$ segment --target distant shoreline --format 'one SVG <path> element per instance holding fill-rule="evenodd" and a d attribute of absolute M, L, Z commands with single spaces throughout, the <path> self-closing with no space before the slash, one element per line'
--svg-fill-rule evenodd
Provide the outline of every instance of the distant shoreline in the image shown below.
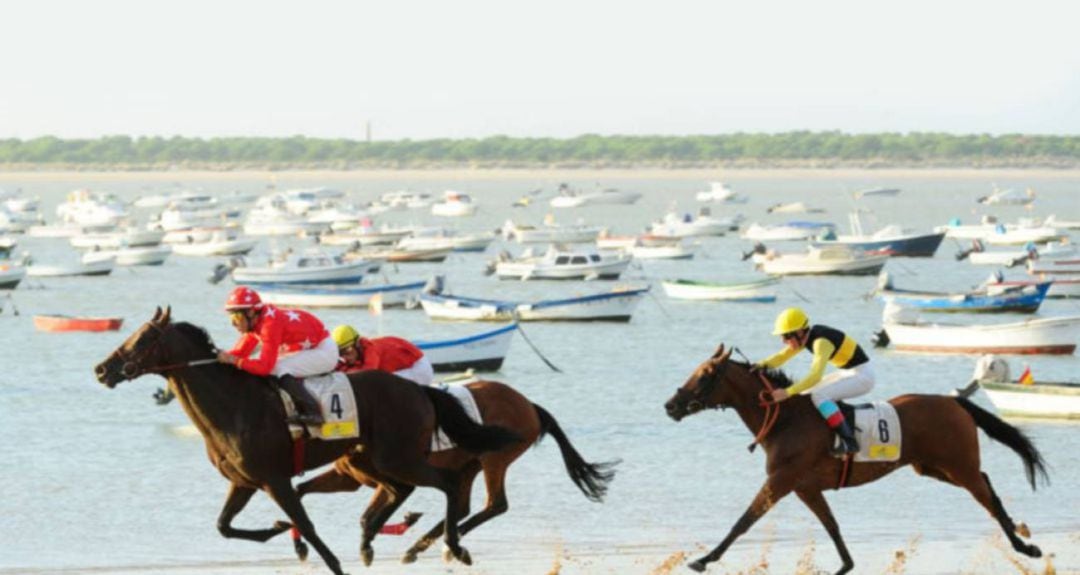
<path fill-rule="evenodd" d="M 553 168 L 491 169 L 469 168 L 419 169 L 379 169 L 357 170 L 305 169 L 280 170 L 258 169 L 230 170 L 185 169 L 146 171 L 118 170 L 0 170 L 0 182 L 51 181 L 89 182 L 98 181 L 170 181 L 179 180 L 236 181 L 265 180 L 269 181 L 310 180 L 339 181 L 372 180 L 519 180 L 523 179 L 580 181 L 636 178 L 682 180 L 728 180 L 779 179 L 826 180 L 840 177 L 866 179 L 874 185 L 883 185 L 900 180 L 933 178 L 938 179 L 1080 179 L 1080 168 L 1057 169 L 1042 167 L 1018 168 L 921 168 L 907 167 L 873 168 L 665 168 L 644 167 L 640 168 L 580 169 Z"/>

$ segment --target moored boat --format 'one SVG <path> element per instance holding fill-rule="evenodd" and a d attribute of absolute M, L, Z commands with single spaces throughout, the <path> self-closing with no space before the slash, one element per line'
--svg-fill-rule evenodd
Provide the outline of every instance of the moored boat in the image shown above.
<path fill-rule="evenodd" d="M 1000 414 L 1010 416 L 1073 419 L 1080 419 L 1080 382 L 1052 382 L 1033 379 L 1030 369 L 1026 370 L 1026 377 L 1015 380 L 1011 377 L 1008 364 L 1004 358 L 987 355 L 978 360 L 973 378 L 974 382 L 986 392 L 987 396 Z"/>
<path fill-rule="evenodd" d="M 628 322 L 640 301 L 649 292 L 647 288 L 621 289 L 575 297 L 528 302 L 474 298 L 445 294 L 421 294 L 420 301 L 425 312 L 431 319 L 473 321 L 614 321 Z"/>
<path fill-rule="evenodd" d="M 668 297 L 674 299 L 769 303 L 775 301 L 777 295 L 764 292 L 765 289 L 778 283 L 780 278 L 768 277 L 756 281 L 723 283 L 684 279 L 663 280 L 662 285 L 664 290 Z"/>
<path fill-rule="evenodd" d="M 460 338 L 437 340 L 413 340 L 414 344 L 423 351 L 437 372 L 458 372 L 470 369 L 477 371 L 494 371 L 499 369 L 505 360 L 513 335 L 517 329 L 516 322 L 496 329 Z"/>
<path fill-rule="evenodd" d="M 1001 354 L 1071 354 L 1075 351 L 1080 320 L 1080 316 L 1075 316 L 1033 319 L 1019 322 L 977 325 L 932 323 L 895 317 L 887 309 L 883 331 L 879 336 L 879 345 L 891 343 L 897 350 L 918 352 L 952 354 L 996 353 Z"/>
<path fill-rule="evenodd" d="M 424 281 L 402 283 L 368 284 L 355 286 L 339 285 L 314 285 L 268 284 L 260 287 L 259 292 L 263 301 L 285 307 L 318 308 L 359 308 L 368 306 L 377 294 L 383 307 L 404 306 L 418 297 L 428 283 Z"/>
<path fill-rule="evenodd" d="M 86 332 L 93 332 L 116 331 L 121 327 L 123 319 L 119 317 L 85 317 L 62 315 L 35 315 L 33 321 L 36 330 L 44 332 L 71 332 L 75 331 Z"/>
<path fill-rule="evenodd" d="M 633 256 L 622 254 L 602 254 L 593 249 L 582 249 L 572 250 L 552 245 L 542 256 L 533 256 L 530 249 L 518 259 L 503 260 L 495 262 L 493 272 L 501 279 L 617 279 L 629 266 Z"/>
<path fill-rule="evenodd" d="M 754 254 L 753 259 L 763 272 L 772 275 L 873 275 L 879 273 L 887 261 L 889 256 L 885 255 L 868 255 L 860 251 L 850 249 L 840 246 L 819 247 L 809 246 L 805 253 L 778 253 L 770 250 L 763 254 Z"/>
<path fill-rule="evenodd" d="M 0 289 L 15 289 L 27 274 L 25 267 L 6 263 L 0 263 Z"/>
<path fill-rule="evenodd" d="M 315 250 L 303 253 L 289 254 L 283 259 L 262 267 L 241 266 L 231 270 L 234 283 L 250 285 L 275 284 L 356 284 L 367 274 L 377 272 L 379 263 L 365 260 L 346 262 L 339 255 L 330 255 Z"/>
<path fill-rule="evenodd" d="M 881 285 L 878 290 L 879 297 L 887 304 L 893 304 L 929 312 L 1003 313 L 1007 312 L 1028 313 L 1036 312 L 1044 300 L 1051 285 L 1049 281 L 1029 285 L 992 289 L 985 287 L 975 290 L 960 292 L 946 292 L 900 289 L 893 287 L 887 274 L 883 274 Z"/>

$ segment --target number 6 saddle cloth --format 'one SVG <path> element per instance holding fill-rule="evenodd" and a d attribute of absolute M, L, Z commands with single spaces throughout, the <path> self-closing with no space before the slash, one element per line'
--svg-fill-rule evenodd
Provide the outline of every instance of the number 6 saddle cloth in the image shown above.
<path fill-rule="evenodd" d="M 889 402 L 880 401 L 871 403 L 852 405 L 839 402 L 846 418 L 852 425 L 860 449 L 854 456 L 854 462 L 890 462 L 898 460 L 901 454 L 902 438 L 900 422 L 895 408 Z"/>
<path fill-rule="evenodd" d="M 320 425 L 307 426 L 307 432 L 311 438 L 329 440 L 354 438 L 359 436 L 358 416 L 354 394 L 346 373 L 334 372 L 327 374 L 303 378 L 303 385 L 319 402 L 324 422 Z M 297 412 L 293 401 L 284 390 L 279 390 L 287 415 L 291 416 Z M 303 426 L 296 424 L 290 424 L 289 429 L 294 439 L 304 434 Z"/>

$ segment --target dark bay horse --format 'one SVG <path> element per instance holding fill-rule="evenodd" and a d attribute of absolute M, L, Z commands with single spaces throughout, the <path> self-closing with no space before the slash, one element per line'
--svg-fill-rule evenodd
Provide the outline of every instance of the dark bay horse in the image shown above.
<path fill-rule="evenodd" d="M 668 415 L 676 421 L 707 408 L 734 408 L 749 430 L 758 436 L 766 425 L 760 441 L 766 454 L 767 481 L 721 543 L 706 555 L 689 564 L 690 568 L 701 573 L 709 562 L 717 561 L 732 543 L 781 499 L 793 491 L 822 523 L 842 558 L 843 566 L 836 574 L 851 572 L 854 564 L 822 492 L 837 488 L 844 462 L 829 453 L 833 436 L 806 395 L 796 396 L 781 404 L 764 405 L 761 398 L 766 386 L 760 378 L 766 377 L 772 387 L 785 387 L 791 383 L 782 372 L 752 373 L 750 364 L 734 361 L 722 344 L 713 356 L 701 364 L 665 406 Z M 1008 515 L 981 467 L 977 429 L 1014 450 L 1022 458 L 1029 483 L 1035 489 L 1037 475 L 1047 478 L 1043 459 L 1029 439 L 1020 431 L 967 400 L 948 396 L 906 394 L 890 400 L 900 419 L 903 436 L 900 460 L 887 463 L 867 462 L 851 463 L 847 487 L 872 482 L 903 466 L 911 465 L 917 473 L 966 489 L 998 521 L 1015 550 L 1033 558 L 1041 557 L 1041 549 L 1020 539 L 1019 535 L 1030 536 L 1023 524 L 1018 527 Z M 767 409 L 779 410 L 770 429 L 766 426 Z"/>
<path fill-rule="evenodd" d="M 614 474 L 615 462 L 589 463 L 580 455 L 551 414 L 508 385 L 492 381 L 480 381 L 465 385 L 472 393 L 486 425 L 495 425 L 515 433 L 522 440 L 497 450 L 479 454 L 458 448 L 430 453 L 428 460 L 433 466 L 460 471 L 459 516 L 464 518 L 469 512 L 471 491 L 475 476 L 483 470 L 487 498 L 484 508 L 464 521 L 458 528 L 461 537 L 487 521 L 504 513 L 509 509 L 504 482 L 508 468 L 521 454 L 548 434 L 556 438 L 568 475 L 589 500 L 601 501 Z M 365 453 L 354 453 L 340 458 L 331 470 L 299 485 L 297 489 L 299 494 L 354 491 L 365 485 L 377 489 L 362 519 L 363 535 L 361 558 L 369 565 L 373 557 L 371 542 L 382 526 L 410 493 L 410 487 L 379 482 L 364 471 L 371 468 Z M 444 529 L 445 519 L 420 538 L 404 555 L 403 562 L 410 563 L 433 544 Z"/>
<path fill-rule="evenodd" d="M 170 311 L 158 309 L 153 319 L 143 325 L 94 369 L 98 380 L 110 388 L 149 373 L 166 376 L 171 390 L 204 438 L 210 460 L 231 485 L 217 524 L 222 536 L 263 542 L 294 526 L 313 546 L 334 574 L 342 574 L 340 562 L 318 536 L 290 480 L 294 473 L 293 442 L 285 422 L 284 406 L 278 394 L 265 379 L 213 361 L 217 351 L 204 329 L 185 323 L 171 323 Z M 369 371 L 349 375 L 359 414 L 360 438 L 328 441 L 306 439 L 301 466 L 304 470 L 322 466 L 359 449 L 365 451 L 373 472 L 387 480 L 440 489 L 447 497 L 445 539 L 452 556 L 467 564 L 472 560 L 458 542 L 460 473 L 432 466 L 425 457 L 436 422 L 462 449 L 475 453 L 498 450 L 521 440 L 503 427 L 475 425 L 452 396 L 437 389 L 424 387 L 385 372 Z M 267 529 L 247 530 L 232 527 L 232 521 L 259 488 L 268 493 L 289 518 Z"/>

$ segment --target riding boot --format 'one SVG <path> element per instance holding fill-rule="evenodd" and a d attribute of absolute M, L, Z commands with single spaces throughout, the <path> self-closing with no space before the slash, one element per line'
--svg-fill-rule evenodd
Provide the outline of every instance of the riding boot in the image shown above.
<path fill-rule="evenodd" d="M 859 445 L 848 422 L 845 420 L 833 429 L 841 440 L 840 445 L 834 449 L 834 454 L 838 456 L 843 456 L 859 452 Z"/>
<path fill-rule="evenodd" d="M 288 417 L 287 422 L 305 425 L 318 425 L 324 422 L 318 400 L 306 388 L 300 380 L 291 375 L 286 374 L 278 378 L 279 385 L 292 398 L 298 414 Z"/>

